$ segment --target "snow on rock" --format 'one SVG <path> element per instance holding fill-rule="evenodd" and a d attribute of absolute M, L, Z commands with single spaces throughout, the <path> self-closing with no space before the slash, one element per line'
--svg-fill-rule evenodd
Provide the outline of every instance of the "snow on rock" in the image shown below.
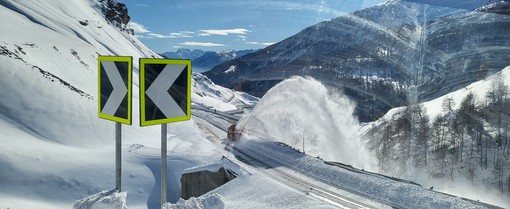
<path fill-rule="evenodd" d="M 127 192 L 120 192 L 120 193 L 115 190 L 110 190 L 108 191 L 104 191 L 79 200 L 75 201 L 73 209 L 127 209 L 126 202 Z"/>
<path fill-rule="evenodd" d="M 233 65 L 231 66 L 226 70 L 223 72 L 226 74 L 228 74 L 236 71 L 236 67 L 237 66 Z"/>
<path fill-rule="evenodd" d="M 320 157 L 328 160 L 354 164 L 359 167 L 365 166 L 364 156 L 369 156 L 362 143 L 358 134 L 360 125 L 353 115 L 355 105 L 340 92 L 330 91 L 321 83 L 313 78 L 293 77 L 278 84 L 265 95 L 249 116 L 242 118 L 238 124 L 238 128 L 264 135 L 269 136 L 276 141 L 282 142 L 298 149 L 304 149 L 307 154 Z"/>

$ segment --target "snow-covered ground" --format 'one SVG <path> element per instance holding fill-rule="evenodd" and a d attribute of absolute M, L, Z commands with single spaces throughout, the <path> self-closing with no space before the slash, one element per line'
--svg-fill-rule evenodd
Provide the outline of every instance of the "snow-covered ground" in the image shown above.
<path fill-rule="evenodd" d="M 467 201 L 458 197 L 442 194 L 411 183 L 396 181 L 387 177 L 367 172 L 363 170 L 354 168 L 345 169 L 340 167 L 332 166 L 324 164 L 322 159 L 306 155 L 300 152 L 290 149 L 286 145 L 282 145 L 266 139 L 261 139 L 257 136 L 246 135 L 240 142 L 236 144 L 237 149 L 254 153 L 269 159 L 275 159 L 278 164 L 274 166 L 283 166 L 291 168 L 306 175 L 311 176 L 315 179 L 356 194 L 399 208 L 485 208 L 485 206 L 479 204 L 475 201 Z"/>
<path fill-rule="evenodd" d="M 44 209 L 72 208 L 74 202 L 78 208 L 87 206 L 92 201 L 100 201 L 104 205 L 96 204 L 97 208 L 123 207 L 124 200 L 128 208 L 159 208 L 160 128 L 156 126 L 142 128 L 138 126 L 138 59 L 142 57 L 159 57 L 134 37 L 112 26 L 105 21 L 100 11 L 100 5 L 94 0 L 12 1 L 0 1 L 0 78 L 0 184 L 0 208 L 19 209 L 33 208 Z M 97 118 L 97 55 L 114 55 L 133 56 L 134 75 L 133 106 L 133 126 L 122 126 L 122 191 L 127 193 L 110 193 L 115 186 L 114 167 L 114 123 Z M 253 172 L 238 172 L 242 174 L 213 194 L 198 198 L 203 207 L 224 205 L 225 208 L 280 208 L 286 206 L 300 208 L 320 207 L 325 208 L 332 207 L 327 204 L 290 189 L 266 176 Z M 221 162 L 223 151 L 206 139 L 195 120 L 177 123 L 168 125 L 169 201 L 178 202 L 178 185 L 180 174 L 189 168 L 211 165 Z M 259 100 L 241 92 L 236 92 L 216 86 L 200 74 L 194 74 L 192 96 L 193 104 L 221 111 L 237 111 L 240 106 L 252 106 Z"/>
<path fill-rule="evenodd" d="M 19 209 L 32 208 L 53 209 L 86 206 L 95 201 L 102 202 L 95 207 L 102 208 L 123 208 L 125 203 L 128 208 L 160 208 L 159 186 L 160 164 L 160 130 L 158 126 L 140 128 L 138 120 L 138 59 L 144 57 L 159 57 L 132 36 L 107 23 L 100 11 L 100 4 L 95 0 L 45 0 L 22 1 L 7 0 L 0 3 L 0 94 L 0 208 Z M 295 190 L 233 159 L 237 165 L 223 159 L 224 155 L 231 155 L 222 148 L 223 132 L 213 125 L 227 126 L 226 121 L 202 111 L 194 114 L 191 121 L 168 124 L 168 151 L 169 201 L 178 204 L 165 206 L 173 209 L 185 205 L 206 208 L 331 208 L 332 206 Z M 97 118 L 97 55 L 112 55 L 133 56 L 134 75 L 133 106 L 133 126 L 122 126 L 122 193 L 111 193 L 115 186 L 114 167 L 114 122 Z M 239 112 L 240 108 L 254 106 L 259 100 L 241 92 L 237 92 L 214 85 L 210 80 L 199 74 L 193 74 L 192 104 L 208 109 L 226 112 Z M 340 121 L 325 118 L 326 124 L 332 125 L 316 131 L 328 133 L 335 128 L 346 131 L 352 128 L 353 132 L 333 132 L 338 141 L 332 140 L 335 146 L 341 143 L 344 151 L 361 145 L 346 139 L 356 138 L 357 123 L 350 117 L 353 107 L 340 97 L 328 95 L 328 99 L 291 110 L 302 112 L 317 110 L 319 105 L 324 112 L 313 114 L 316 120 L 339 113 L 345 117 Z M 193 170 L 218 168 L 219 164 L 238 172 L 238 177 L 216 190 L 188 201 L 179 200 L 180 174 Z M 335 152 L 328 145 L 318 143 L 306 144 L 307 153 Z M 317 96 L 326 96 L 315 81 L 303 79 L 308 86 L 315 86 L 317 91 L 308 91 Z M 316 154 L 336 160 L 336 155 Z M 288 117 L 290 122 L 303 120 Z M 301 137 L 299 130 L 292 139 Z M 306 133 L 316 137 L 316 132 L 311 131 Z M 272 103 L 268 101 L 265 108 L 270 108 Z M 260 109 L 253 114 L 263 114 Z M 296 130 L 304 126 L 295 126 Z M 283 134 L 282 139 L 289 138 Z"/>
<path fill-rule="evenodd" d="M 159 202 L 157 182 L 159 155 L 160 137 L 160 131 L 158 126 L 142 128 L 138 127 L 138 58 L 158 56 L 142 44 L 134 37 L 110 25 L 101 14 L 99 2 L 92 0 L 68 1 L 64 0 L 42 1 L 0 1 L 0 74 L 0 145 L 0 208 L 71 208 L 74 201 L 101 191 L 108 191 L 114 188 L 114 123 L 97 118 L 97 55 L 114 55 L 133 56 L 134 75 L 133 108 L 133 126 L 122 126 L 123 154 L 123 191 L 127 191 L 127 204 L 129 208 L 145 208 Z M 169 124 L 169 167 L 174 175 L 188 167 L 211 163 L 221 159 L 221 155 L 202 135 L 194 121 Z M 217 95 L 199 102 L 212 106 L 219 105 L 224 110 L 235 110 L 237 105 L 251 105 L 242 103 L 246 98 L 239 92 L 235 100 L 223 102 L 232 96 Z M 229 90 L 194 80 L 195 88 L 208 88 L 207 94 L 215 95 L 218 91 L 225 92 Z M 196 100 L 205 92 L 194 89 L 192 99 Z M 156 150 L 149 153 L 141 150 Z"/>

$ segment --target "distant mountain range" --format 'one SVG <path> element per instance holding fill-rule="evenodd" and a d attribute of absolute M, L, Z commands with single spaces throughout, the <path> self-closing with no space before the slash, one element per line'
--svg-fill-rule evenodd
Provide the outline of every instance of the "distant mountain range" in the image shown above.
<path fill-rule="evenodd" d="M 340 89 L 357 103 L 356 113 L 361 121 L 371 121 L 381 116 L 390 108 L 404 105 L 410 101 L 426 101 L 448 93 L 491 75 L 509 65 L 510 43 L 508 1 L 500 1 L 479 7 L 474 11 L 449 7 L 441 7 L 436 4 L 422 4 L 408 1 L 392 0 L 378 5 L 308 27 L 295 35 L 259 51 L 221 64 L 204 74 L 216 83 L 260 97 L 275 84 L 294 75 L 311 76 L 326 84 Z"/>
<path fill-rule="evenodd" d="M 189 59 L 193 60 L 205 54 L 205 51 L 197 49 L 193 50 L 183 48 L 181 48 L 176 51 L 177 52 L 166 52 L 159 54 L 162 55 L 162 56 L 167 58 L 180 59 Z"/>
<path fill-rule="evenodd" d="M 181 59 L 189 59 L 193 61 L 192 66 L 194 72 L 203 72 L 207 71 L 211 69 L 215 66 L 222 63 L 257 51 L 252 49 L 236 51 L 234 50 L 229 50 L 217 52 L 213 51 L 206 51 L 198 49 L 192 50 L 183 48 L 179 48 L 176 52 L 167 52 L 160 54 L 164 57 L 168 58 Z"/>

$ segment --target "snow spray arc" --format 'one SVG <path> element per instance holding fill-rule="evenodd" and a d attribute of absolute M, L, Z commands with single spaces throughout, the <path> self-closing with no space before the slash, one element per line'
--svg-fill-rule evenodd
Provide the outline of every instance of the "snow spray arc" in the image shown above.
<path fill-rule="evenodd" d="M 323 84 L 313 78 L 296 76 L 281 82 L 268 91 L 249 116 L 240 120 L 239 126 L 246 130 L 268 136 L 274 140 L 299 148 L 305 144 L 307 154 L 313 156 L 319 156 L 325 160 L 342 162 L 351 164 L 357 167 L 364 167 L 369 166 L 369 159 L 365 159 L 369 153 L 362 144 L 359 134 L 360 126 L 357 120 L 353 115 L 355 104 L 343 95 L 340 91 L 326 88 Z"/>

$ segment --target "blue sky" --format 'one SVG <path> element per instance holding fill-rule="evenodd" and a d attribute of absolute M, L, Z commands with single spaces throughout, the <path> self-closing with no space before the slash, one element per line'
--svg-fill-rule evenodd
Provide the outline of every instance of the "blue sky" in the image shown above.
<path fill-rule="evenodd" d="M 337 17 L 350 12 L 371 6 L 385 1 L 383 0 L 249 0 L 120 0 L 127 5 L 131 20 L 130 24 L 138 38 L 151 49 L 157 52 L 175 51 L 179 48 L 200 49 L 214 51 L 219 51 L 229 49 L 239 50 L 244 49 L 256 49 L 263 48 L 270 44 L 280 41 L 295 34 L 305 28 L 319 22 Z"/>

